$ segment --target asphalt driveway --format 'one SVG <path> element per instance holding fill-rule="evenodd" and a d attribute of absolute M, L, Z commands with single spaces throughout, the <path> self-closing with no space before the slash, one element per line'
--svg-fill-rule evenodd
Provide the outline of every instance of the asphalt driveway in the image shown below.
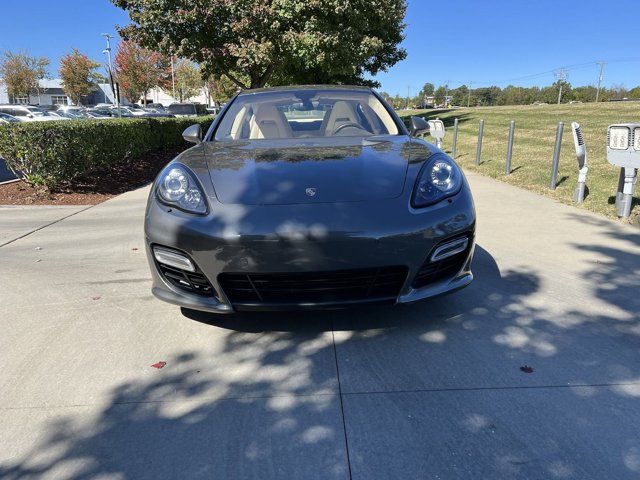
<path fill-rule="evenodd" d="M 464 291 L 415 305 L 330 312 L 215 316 L 184 313 L 151 297 L 142 230 L 146 188 L 82 211 L 60 211 L 57 222 L 24 232 L 9 209 L 0 209 L 0 231 L 10 238 L 0 251 L 0 478 L 114 478 L 119 479 L 200 478 L 367 479 L 638 478 L 640 474 L 640 235 L 639 231 L 483 177 L 470 175 L 479 217 L 474 283 Z M 161 370 L 150 367 L 160 360 L 167 363 Z"/>

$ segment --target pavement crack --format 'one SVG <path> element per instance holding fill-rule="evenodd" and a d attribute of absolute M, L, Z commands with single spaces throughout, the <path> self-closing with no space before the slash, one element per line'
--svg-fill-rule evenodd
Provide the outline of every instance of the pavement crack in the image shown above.
<path fill-rule="evenodd" d="M 352 476 L 348 438 L 346 426 L 346 421 L 345 417 L 343 400 L 340 377 L 339 367 L 336 344 L 335 339 L 335 331 L 334 326 L 332 320 L 332 334 L 334 357 L 335 362 L 337 379 L 338 383 L 338 395 L 340 406 L 343 428 L 346 452 L 349 478 L 351 480 Z"/>
<path fill-rule="evenodd" d="M 66 219 L 83 212 L 87 210 L 96 206 L 97 205 L 90 205 L 85 208 L 79 210 L 70 214 L 48 223 L 40 226 L 28 232 L 10 240 L 4 243 L 0 244 L 0 248 L 15 242 L 45 228 L 60 222 Z"/>
<path fill-rule="evenodd" d="M 417 393 L 446 392 L 483 391 L 520 390 L 543 389 L 571 389 L 589 387 L 609 387 L 639 385 L 639 382 L 634 381 L 630 382 L 610 383 L 560 385 L 531 385 L 509 386 L 470 387 L 431 388 L 413 389 L 379 390 L 368 391 L 340 392 L 340 396 L 363 395 L 394 394 Z"/>

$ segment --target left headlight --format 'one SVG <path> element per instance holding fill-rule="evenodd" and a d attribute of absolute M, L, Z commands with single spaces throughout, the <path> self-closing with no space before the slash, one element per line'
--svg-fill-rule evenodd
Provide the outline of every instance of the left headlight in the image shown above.
<path fill-rule="evenodd" d="M 458 166 L 450 159 L 447 156 L 440 154 L 429 160 L 424 164 L 418 176 L 412 197 L 412 207 L 419 208 L 434 204 L 458 193 L 462 186 L 462 174 Z"/>
<path fill-rule="evenodd" d="M 195 177 L 188 168 L 180 164 L 172 164 L 161 172 L 157 186 L 157 195 L 162 202 L 176 207 L 187 212 L 199 214 L 207 214 L 207 205 L 205 201 L 203 191 Z"/>

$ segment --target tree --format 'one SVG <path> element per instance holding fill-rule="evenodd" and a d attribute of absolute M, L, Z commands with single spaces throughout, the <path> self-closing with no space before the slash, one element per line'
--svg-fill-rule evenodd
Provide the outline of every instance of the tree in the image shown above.
<path fill-rule="evenodd" d="M 628 93 L 628 97 L 629 99 L 640 100 L 640 86 L 639 86 L 632 88 Z"/>
<path fill-rule="evenodd" d="M 147 93 L 154 87 L 158 85 L 166 79 L 167 75 L 167 62 L 163 55 L 157 52 L 141 47 L 134 42 L 124 40 L 119 45 L 115 60 L 116 73 L 118 81 L 124 95 L 130 100 L 136 102 L 141 96 L 146 106 Z"/>
<path fill-rule="evenodd" d="M 6 87 L 9 98 L 14 102 L 16 97 L 21 96 L 28 95 L 39 91 L 39 81 L 45 78 L 47 74 L 47 68 L 50 62 L 47 58 L 43 57 L 38 58 L 32 57 L 25 52 L 14 53 L 7 51 L 0 63 L 0 74 Z"/>
<path fill-rule="evenodd" d="M 229 78 L 223 75 L 218 77 L 214 76 L 210 76 L 205 82 L 205 87 L 208 96 L 215 104 L 223 104 L 239 90 L 238 86 L 231 81 Z"/>
<path fill-rule="evenodd" d="M 190 61 L 186 59 L 181 59 L 174 65 L 174 72 L 176 91 L 179 101 L 182 102 L 198 94 L 203 85 L 202 77 L 199 69 Z"/>
<path fill-rule="evenodd" d="M 440 86 L 435 90 L 434 95 L 434 100 L 437 106 L 438 105 L 444 105 L 445 101 L 446 90 L 444 86 Z"/>
<path fill-rule="evenodd" d="M 419 97 L 429 96 L 433 95 L 435 90 L 435 86 L 431 83 L 425 83 L 421 90 L 419 94 Z"/>
<path fill-rule="evenodd" d="M 91 60 L 84 54 L 74 48 L 72 52 L 61 59 L 59 73 L 62 80 L 64 92 L 69 96 L 74 104 L 81 105 L 81 101 L 83 97 L 88 95 L 95 87 L 100 78 L 95 70 L 101 65 Z"/>
<path fill-rule="evenodd" d="M 133 23 L 119 31 L 123 36 L 132 39 L 149 48 L 159 48 L 167 54 L 171 52 L 203 65 L 208 76 L 226 76 L 240 88 L 261 87 L 268 83 L 376 83 L 364 78 L 365 74 L 375 75 L 405 58 L 407 52 L 398 46 L 403 39 L 406 0 L 377 0 L 374 5 L 368 0 L 325 0 L 321 1 L 283 0 L 274 1 L 254 0 L 233 1 L 220 0 L 110 0 L 117 6 L 127 11 Z M 247 81 L 241 80 L 241 75 L 246 76 Z"/>

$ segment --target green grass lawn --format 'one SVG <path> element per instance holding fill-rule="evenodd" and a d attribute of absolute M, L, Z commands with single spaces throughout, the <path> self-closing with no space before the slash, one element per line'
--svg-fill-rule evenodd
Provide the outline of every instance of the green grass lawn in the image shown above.
<path fill-rule="evenodd" d="M 570 123 L 574 120 L 581 125 L 586 143 L 589 169 L 587 179 L 589 195 L 581 207 L 610 217 L 616 217 L 614 202 L 619 170 L 606 161 L 606 140 L 607 126 L 614 123 L 629 122 L 640 122 L 640 103 L 611 103 L 560 105 L 487 107 L 463 108 L 452 110 L 418 110 L 397 112 L 405 119 L 411 115 L 443 119 L 447 130 L 443 145 L 444 150 L 451 153 L 454 117 L 459 119 L 459 127 L 456 160 L 462 167 L 554 198 L 564 203 L 573 204 L 573 192 L 577 183 L 578 169 Z M 565 123 L 558 176 L 558 186 L 554 192 L 549 189 L 551 169 L 556 129 L 559 120 Z M 516 122 L 512 161 L 512 174 L 505 175 L 506 151 L 510 119 Z M 485 120 L 481 163 L 479 167 L 474 166 L 479 122 L 480 118 Z M 640 213 L 639 186 L 636 190 L 632 218 Z"/>

